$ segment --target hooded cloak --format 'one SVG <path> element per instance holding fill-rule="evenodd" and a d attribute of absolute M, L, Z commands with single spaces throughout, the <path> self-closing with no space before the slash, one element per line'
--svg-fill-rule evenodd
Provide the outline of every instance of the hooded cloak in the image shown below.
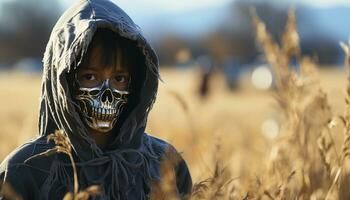
<path fill-rule="evenodd" d="M 11 185 L 17 193 L 25 199 L 62 199 L 65 193 L 73 190 L 73 179 L 71 167 L 68 157 L 62 154 L 35 157 L 34 156 L 54 147 L 54 143 L 46 143 L 47 136 L 57 130 L 62 130 L 68 137 L 71 143 L 78 171 L 80 190 L 92 185 L 99 185 L 102 193 L 94 199 L 148 199 L 152 183 L 160 180 L 160 161 L 166 158 L 166 150 L 178 155 L 175 149 L 166 142 L 144 133 L 148 114 L 156 98 L 159 76 L 157 55 L 144 37 L 140 29 L 125 12 L 109 0 L 80 0 L 63 14 L 54 27 L 47 45 L 43 60 L 44 67 L 40 100 L 39 125 L 39 137 L 21 146 L 7 157 L 0 166 L 0 178 Z M 144 76 L 138 89 L 139 95 L 137 103 L 127 109 L 128 111 L 119 125 L 112 130 L 116 136 L 105 151 L 100 149 L 89 135 L 87 127 L 80 115 L 71 96 L 69 81 L 69 76 L 80 64 L 97 29 L 109 29 L 125 39 L 131 40 L 139 50 L 144 62 L 135 72 L 142 71 Z M 192 182 L 187 166 L 182 158 L 174 167 L 177 190 L 180 197 L 190 193 Z"/>

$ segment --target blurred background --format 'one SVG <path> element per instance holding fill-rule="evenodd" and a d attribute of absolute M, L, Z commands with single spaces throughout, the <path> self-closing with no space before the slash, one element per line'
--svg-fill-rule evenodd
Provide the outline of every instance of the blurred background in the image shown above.
<path fill-rule="evenodd" d="M 196 67 L 201 67 L 203 85 L 201 90 L 204 96 L 207 90 L 207 80 L 214 71 L 222 73 L 229 88 L 235 91 L 240 85 L 240 78 L 248 71 L 254 69 L 265 63 L 255 42 L 255 36 L 250 17 L 249 8 L 255 7 L 259 16 L 266 24 L 269 31 L 276 41 L 280 40 L 287 17 L 288 9 L 295 8 L 297 17 L 297 26 L 300 36 L 301 54 L 310 56 L 322 66 L 334 68 L 343 64 L 344 55 L 339 45 L 339 41 L 347 41 L 350 33 L 350 26 L 346 26 L 350 16 L 350 3 L 344 0 L 329 1 L 325 0 L 291 0 L 287 1 L 269 0 L 196 0 L 186 1 L 142 0 L 136 1 L 120 0 L 115 2 L 127 12 L 142 29 L 149 40 L 158 53 L 162 68 L 177 68 L 188 69 Z M 40 73 L 42 68 L 41 63 L 42 56 L 52 28 L 59 17 L 74 1 L 68 0 L 28 0 L 24 2 L 19 0 L 0 0 L 0 71 L 16 71 L 22 73 Z M 269 88 L 272 81 L 272 75 L 268 75 L 262 80 L 258 78 L 270 73 L 268 69 L 260 68 L 254 73 L 252 85 L 259 88 Z"/>
<path fill-rule="evenodd" d="M 127 12 L 141 28 L 159 55 L 161 67 L 161 73 L 164 81 L 160 86 L 159 96 L 151 114 L 147 130 L 153 134 L 172 142 L 183 154 L 188 161 L 195 180 L 199 179 L 203 171 L 208 169 L 206 149 L 215 148 L 216 143 L 229 146 L 227 152 L 234 164 L 233 171 L 234 175 L 242 175 L 247 166 L 258 169 L 262 166 L 250 164 L 264 160 L 270 150 L 270 146 L 280 129 L 279 116 L 272 93 L 274 76 L 269 65 L 265 61 L 256 43 L 254 30 L 249 11 L 249 7 L 255 7 L 258 15 L 266 24 L 268 30 L 276 41 L 280 41 L 286 22 L 289 8 L 295 8 L 302 55 L 307 55 L 316 60 L 319 66 L 321 84 L 328 93 L 335 112 L 343 114 L 346 79 L 343 66 L 345 55 L 339 45 L 340 41 L 347 41 L 350 35 L 350 1 L 346 0 L 254 0 L 139 0 L 135 1 L 125 0 L 113 0 Z M 70 0 L 0 0 L 0 142 L 0 160 L 17 146 L 37 134 L 37 120 L 42 64 L 41 60 L 52 28 L 59 17 L 74 1 Z M 194 151 L 192 147 L 195 142 L 199 151 Z M 197 137 L 188 138 L 191 134 Z M 197 156 L 190 155 L 193 151 Z M 222 139 L 229 136 L 228 140 Z"/>
<path fill-rule="evenodd" d="M 277 40 L 280 36 L 287 18 L 287 11 L 291 6 L 296 9 L 298 21 L 298 29 L 301 36 L 301 43 L 302 53 L 317 58 L 321 65 L 337 65 L 342 64 L 344 56 L 339 48 L 339 41 L 347 41 L 350 31 L 350 26 L 345 26 L 350 18 L 350 3 L 344 0 L 302 0 L 288 1 L 266 0 L 194 0 L 186 1 L 154 0 L 144 0 L 134 1 L 120 0 L 115 2 L 126 11 L 143 30 L 145 34 L 159 53 L 162 67 L 173 66 L 189 67 L 204 56 L 220 68 L 224 68 L 228 65 L 243 66 L 261 62 L 254 40 L 254 35 L 248 10 L 252 6 L 256 7 L 258 14 L 267 24 L 268 29 Z M 24 62 L 29 62 L 33 65 L 39 64 L 52 27 L 58 18 L 74 1 L 66 0 L 28 0 L 24 2 L 19 0 L 0 0 L 0 69 L 21 68 Z"/>

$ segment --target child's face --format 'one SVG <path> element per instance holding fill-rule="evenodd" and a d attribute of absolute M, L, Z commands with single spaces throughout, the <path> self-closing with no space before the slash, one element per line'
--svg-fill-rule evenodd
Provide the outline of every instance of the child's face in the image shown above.
<path fill-rule="evenodd" d="M 124 91 L 128 89 L 130 78 L 130 64 L 132 63 L 130 57 L 122 52 L 122 49 L 118 48 L 115 57 L 111 57 L 115 61 L 104 62 L 101 55 L 103 46 L 98 43 L 93 43 L 89 53 L 86 55 L 88 56 L 82 63 L 78 70 L 77 77 L 81 87 L 90 88 L 98 86 L 102 84 L 105 80 L 109 79 L 111 87 L 121 91 Z"/>
<path fill-rule="evenodd" d="M 127 97 L 130 91 L 129 85 L 131 80 L 130 76 L 132 67 L 132 58 L 123 48 L 119 46 L 115 49 L 115 53 L 107 57 L 101 53 L 106 52 L 103 45 L 97 41 L 92 42 L 90 47 L 77 71 L 76 76 L 79 83 L 79 87 L 75 97 L 79 104 L 84 117 L 89 127 L 98 132 L 106 133 L 111 130 L 118 119 L 123 109 L 127 102 Z"/>

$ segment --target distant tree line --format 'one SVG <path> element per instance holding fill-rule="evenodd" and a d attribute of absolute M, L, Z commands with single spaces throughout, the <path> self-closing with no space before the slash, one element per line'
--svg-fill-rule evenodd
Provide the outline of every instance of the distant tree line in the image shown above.
<path fill-rule="evenodd" d="M 2 3 L 0 9 L 0 62 L 10 64 L 14 63 L 16 60 L 27 57 L 42 57 L 52 28 L 55 22 L 58 18 L 61 11 L 60 6 L 56 0 L 49 0 L 49 4 L 47 0 L 13 0 Z"/>
<path fill-rule="evenodd" d="M 171 35 L 156 42 L 156 48 L 159 49 L 161 60 L 165 66 L 176 62 L 175 57 L 167 53 L 172 51 L 172 54 L 182 48 L 186 47 L 190 49 L 194 58 L 203 54 L 207 54 L 211 56 L 219 66 L 229 59 L 234 59 L 239 63 L 244 64 L 259 61 L 259 50 L 256 45 L 255 40 L 255 34 L 253 29 L 249 10 L 254 7 L 258 15 L 266 24 L 268 30 L 276 41 L 280 41 L 282 33 L 284 29 L 287 18 L 288 10 L 291 8 L 285 4 L 276 4 L 276 2 L 267 0 L 263 1 L 236 0 L 232 4 L 230 18 L 218 29 L 209 33 L 205 36 L 196 40 L 186 41 L 186 39 L 180 38 L 175 35 Z M 315 33 L 312 38 L 301 38 L 301 48 L 302 54 L 311 56 L 317 60 L 322 64 L 333 64 L 339 62 L 339 54 L 341 54 L 338 41 L 334 41 L 327 36 Z M 305 14 L 303 9 L 296 9 L 297 20 L 309 20 Z"/>

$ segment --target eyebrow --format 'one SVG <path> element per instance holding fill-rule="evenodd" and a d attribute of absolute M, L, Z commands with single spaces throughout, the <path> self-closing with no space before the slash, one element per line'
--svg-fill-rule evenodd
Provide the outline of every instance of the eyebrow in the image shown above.
<path fill-rule="evenodd" d="M 97 69 L 98 68 L 89 67 L 85 67 L 80 70 L 89 70 L 96 71 Z"/>
<path fill-rule="evenodd" d="M 129 73 L 127 70 L 123 69 L 116 69 L 115 72 L 122 73 L 130 74 Z"/>
<path fill-rule="evenodd" d="M 86 64 L 82 66 L 81 69 L 82 70 L 97 70 L 98 68 L 98 66 L 90 65 L 91 64 Z"/>
<path fill-rule="evenodd" d="M 86 70 L 97 71 L 98 69 L 98 67 L 96 66 L 87 66 L 85 67 L 81 70 Z M 115 72 L 120 73 L 126 74 L 130 74 L 131 73 L 124 69 L 115 69 Z"/>

